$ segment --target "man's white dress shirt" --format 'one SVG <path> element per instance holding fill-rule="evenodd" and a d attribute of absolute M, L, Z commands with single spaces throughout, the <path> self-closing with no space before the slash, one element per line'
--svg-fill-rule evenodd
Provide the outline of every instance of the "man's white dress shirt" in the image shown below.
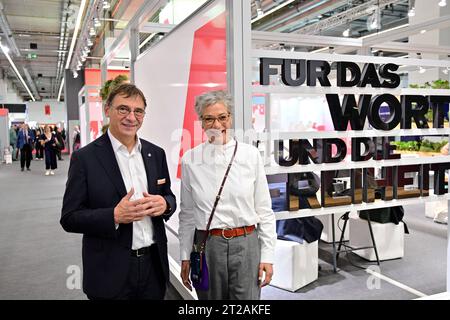
<path fill-rule="evenodd" d="M 143 192 L 148 192 L 147 176 L 141 152 L 142 145 L 138 136 L 136 137 L 137 141 L 131 152 L 128 152 L 127 147 L 114 137 L 108 129 L 108 133 L 113 149 L 127 192 L 129 192 L 131 188 L 134 188 L 134 194 L 130 200 L 135 200 L 143 198 Z M 132 249 L 135 250 L 149 246 L 154 243 L 153 237 L 154 233 L 153 226 L 150 216 L 146 216 L 140 221 L 133 222 L 133 230 Z M 115 228 L 119 228 L 117 224 Z"/>
<path fill-rule="evenodd" d="M 275 217 L 271 207 L 271 200 L 262 160 L 258 150 L 251 145 L 239 142 L 236 156 L 226 181 L 212 221 L 210 229 L 234 228 L 253 225 L 257 225 L 256 231 L 258 235 L 261 247 L 261 262 L 268 263 L 273 263 L 274 248 L 276 241 L 276 232 Z M 192 249 L 195 228 L 205 231 L 215 199 L 217 195 L 226 170 L 233 154 L 236 141 L 232 140 L 225 145 L 216 145 L 206 142 L 186 152 L 182 159 L 181 200 L 179 218 L 180 254 L 181 260 L 188 260 Z"/>

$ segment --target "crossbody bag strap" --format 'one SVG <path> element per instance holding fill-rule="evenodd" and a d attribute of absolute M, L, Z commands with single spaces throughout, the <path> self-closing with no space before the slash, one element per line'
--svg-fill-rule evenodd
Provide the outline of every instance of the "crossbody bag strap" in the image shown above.
<path fill-rule="evenodd" d="M 236 139 L 236 142 L 233 154 L 231 159 L 224 176 L 213 206 L 209 219 L 203 241 L 202 240 L 200 248 L 203 250 L 205 246 L 212 219 L 219 201 L 221 196 L 222 191 L 230 170 L 233 162 L 237 152 L 238 142 Z"/>

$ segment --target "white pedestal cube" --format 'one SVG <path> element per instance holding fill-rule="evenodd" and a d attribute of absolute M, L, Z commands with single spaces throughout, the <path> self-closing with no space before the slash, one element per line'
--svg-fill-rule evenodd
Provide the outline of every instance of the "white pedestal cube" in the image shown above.
<path fill-rule="evenodd" d="M 274 274 L 270 285 L 293 292 L 301 288 L 314 281 L 318 278 L 318 241 L 307 243 L 305 240 L 302 244 L 293 241 L 277 240 L 275 251 L 274 266 Z"/>
<path fill-rule="evenodd" d="M 322 223 L 324 227 L 321 236 L 321 240 L 328 243 L 333 243 L 332 232 L 332 219 L 331 214 L 328 215 L 318 215 L 316 216 Z M 335 240 L 337 243 L 340 239 L 342 233 L 341 229 L 342 229 L 344 225 L 344 221 L 339 219 L 344 213 L 340 214 L 335 214 L 334 218 L 335 232 Z M 344 233 L 344 241 L 349 241 L 349 224 L 347 223 L 346 229 Z"/>
<path fill-rule="evenodd" d="M 393 223 L 380 223 L 371 221 L 372 228 L 377 248 L 378 255 L 380 260 L 386 260 L 400 258 L 404 256 L 404 226 L 402 221 L 397 225 Z M 350 217 L 350 238 L 349 245 L 354 248 L 359 247 L 364 247 L 373 245 L 367 220 L 356 217 Z M 375 249 L 371 248 L 369 249 L 365 249 L 353 251 L 356 254 L 369 261 L 376 261 Z"/>
<path fill-rule="evenodd" d="M 435 218 L 436 214 L 442 211 L 444 211 L 448 209 L 447 200 L 441 200 L 439 201 L 433 201 L 425 202 L 425 216 L 432 219 Z"/>
<path fill-rule="evenodd" d="M 10 154 L 6 155 L 5 156 L 5 163 L 8 164 L 12 164 L 12 155 Z"/>

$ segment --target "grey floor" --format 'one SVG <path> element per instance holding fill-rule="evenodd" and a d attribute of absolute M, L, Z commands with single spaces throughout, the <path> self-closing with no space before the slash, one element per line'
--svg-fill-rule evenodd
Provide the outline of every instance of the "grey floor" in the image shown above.
<path fill-rule="evenodd" d="M 0 164 L 0 299 L 60 299 L 75 300 L 86 299 L 81 289 L 81 235 L 64 233 L 59 224 L 61 205 L 69 162 L 66 155 L 64 161 L 58 163 L 59 168 L 54 176 L 44 176 L 44 163 L 40 161 L 32 161 L 30 172 L 20 172 L 19 165 L 16 161 L 11 165 Z M 447 226 L 438 224 L 424 217 L 424 205 L 406 207 L 405 219 L 410 229 L 410 234 L 405 236 L 405 256 L 401 259 L 382 262 L 379 272 L 392 279 L 427 295 L 437 294 L 446 290 L 447 240 Z M 262 299 L 299 299 L 303 300 L 316 299 L 412 299 L 419 297 L 384 280 L 375 283 L 375 288 L 369 290 L 368 285 L 374 279 L 363 269 L 374 265 L 352 254 L 340 255 L 338 272 L 334 274 L 331 264 L 331 244 L 319 243 L 319 261 L 321 269 L 317 280 L 294 293 L 268 286 L 262 290 Z M 170 287 L 166 299 L 180 299 L 176 292 Z M 176 249 L 170 248 L 176 254 Z"/>
<path fill-rule="evenodd" d="M 72 300 L 87 299 L 81 289 L 81 235 L 66 233 L 61 227 L 59 223 L 62 201 L 69 162 L 68 156 L 63 156 L 64 161 L 59 161 L 55 176 L 44 176 L 45 166 L 43 161 L 31 161 L 31 171 L 21 172 L 19 164 L 15 161 L 12 165 L 0 164 L 0 299 L 59 299 Z M 179 299 L 178 294 L 170 287 L 166 299 Z"/>
<path fill-rule="evenodd" d="M 376 263 L 369 262 L 352 253 L 341 254 L 338 263 L 338 272 L 334 274 L 332 264 L 332 245 L 323 242 L 319 242 L 319 264 L 321 269 L 317 280 L 293 293 L 270 286 L 263 291 L 263 299 L 279 299 L 288 300 L 297 299 L 308 300 L 317 299 L 392 300 L 415 299 L 421 297 L 400 287 L 404 285 L 427 296 L 441 293 L 446 291 L 447 247 L 447 225 L 438 224 L 424 215 L 424 204 L 405 207 L 405 215 L 404 220 L 409 228 L 409 234 L 405 234 L 404 251 L 404 258 L 382 261 L 378 270 Z M 365 271 L 367 267 L 395 281 L 397 285 L 375 278 Z"/>

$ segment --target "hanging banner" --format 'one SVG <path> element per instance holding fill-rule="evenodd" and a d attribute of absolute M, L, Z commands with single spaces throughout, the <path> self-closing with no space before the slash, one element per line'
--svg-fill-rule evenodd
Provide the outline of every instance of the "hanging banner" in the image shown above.
<path fill-rule="evenodd" d="M 51 112 L 51 109 L 49 104 L 46 104 L 44 107 L 44 111 L 45 115 L 46 115 L 50 116 Z"/>

